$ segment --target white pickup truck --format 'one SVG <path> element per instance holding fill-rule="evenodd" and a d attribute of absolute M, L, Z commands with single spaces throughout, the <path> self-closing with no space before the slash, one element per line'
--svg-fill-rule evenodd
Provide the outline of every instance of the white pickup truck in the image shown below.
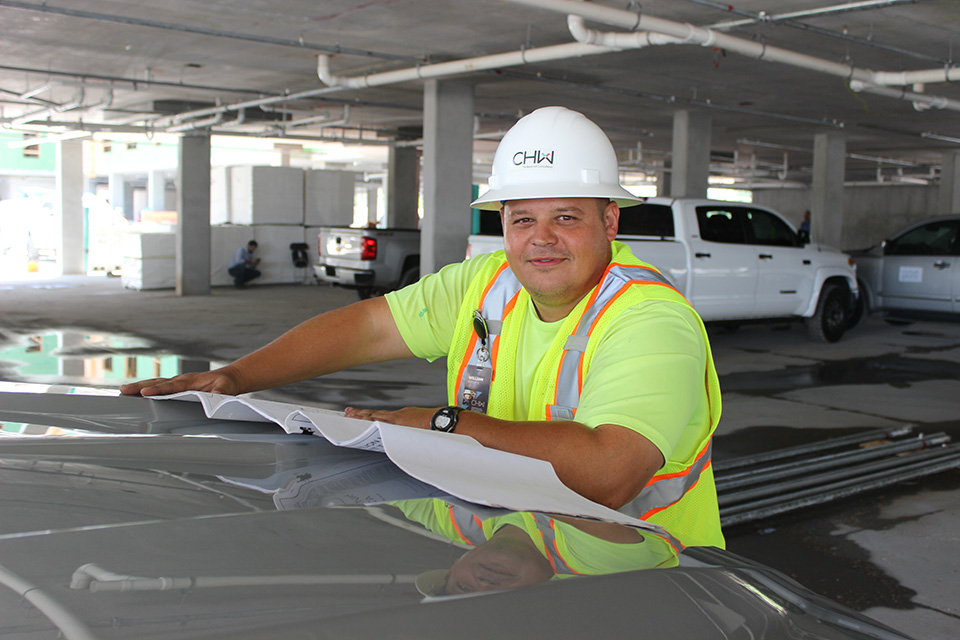
<path fill-rule="evenodd" d="M 712 200 L 657 197 L 621 211 L 618 239 L 627 244 L 638 258 L 657 267 L 691 303 L 705 321 L 735 323 L 759 319 L 803 318 L 813 339 L 824 342 L 838 342 L 850 324 L 858 293 L 854 260 L 835 249 L 821 245 L 804 245 L 793 227 L 776 213 L 755 205 Z M 470 235 L 467 256 L 503 249 L 502 234 L 496 231 L 487 231 L 485 235 Z M 491 229 L 491 221 L 486 219 L 482 226 Z"/>

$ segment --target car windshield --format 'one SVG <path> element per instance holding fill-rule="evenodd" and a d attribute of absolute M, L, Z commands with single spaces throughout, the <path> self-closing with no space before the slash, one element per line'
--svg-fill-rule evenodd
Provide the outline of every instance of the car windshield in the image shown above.
<path fill-rule="evenodd" d="M 958 231 L 960 231 L 960 220 L 944 220 L 924 224 L 886 242 L 884 250 L 885 255 L 957 255 L 960 250 L 960 241 L 958 241 Z"/>

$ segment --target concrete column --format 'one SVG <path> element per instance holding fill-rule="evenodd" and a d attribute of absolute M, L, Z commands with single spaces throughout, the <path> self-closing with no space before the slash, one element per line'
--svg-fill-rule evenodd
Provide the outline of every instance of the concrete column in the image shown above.
<path fill-rule="evenodd" d="M 147 197 L 147 207 L 152 211 L 165 211 L 165 193 L 166 179 L 163 171 L 152 171 L 148 174 Z"/>
<path fill-rule="evenodd" d="M 674 197 L 683 197 L 706 198 L 708 184 L 711 141 L 711 118 L 708 113 L 696 111 L 677 111 L 674 117 L 672 153 L 672 171 L 670 181 L 670 194 Z"/>
<path fill-rule="evenodd" d="M 665 164 L 662 168 L 660 168 L 655 172 L 656 178 L 657 196 L 669 196 L 671 192 L 671 178 L 672 172 L 669 166 Z"/>
<path fill-rule="evenodd" d="M 83 275 L 86 269 L 85 260 L 84 215 L 82 202 L 83 188 L 83 148 L 81 140 L 69 140 L 57 143 L 56 166 L 56 189 L 58 200 L 60 220 L 60 239 L 58 255 L 62 271 L 64 275 Z"/>
<path fill-rule="evenodd" d="M 420 187 L 419 172 L 420 164 L 419 153 L 416 147 L 400 147 L 392 146 L 389 151 L 387 177 L 385 186 L 387 226 L 397 228 L 418 228 L 420 222 L 418 214 L 418 203 Z"/>
<path fill-rule="evenodd" d="M 210 135 L 204 134 L 182 134 L 179 143 L 177 221 L 176 294 L 180 296 L 205 295 L 210 294 L 211 254 L 210 199 Z"/>
<path fill-rule="evenodd" d="M 366 187 L 367 201 L 367 218 L 368 224 L 376 224 L 378 221 L 378 201 L 379 187 L 377 184 L 373 184 Z"/>
<path fill-rule="evenodd" d="M 942 215 L 960 212 L 960 151 L 944 152 L 941 170 L 937 213 Z"/>
<path fill-rule="evenodd" d="M 426 81 L 424 107 L 424 140 L 423 163 L 424 217 L 421 227 L 421 274 L 433 273 L 444 265 L 463 260 L 465 254 L 467 238 L 471 230 L 470 204 L 472 191 L 473 111 L 474 97 L 472 85 L 461 81 L 441 81 L 433 79 Z"/>
<path fill-rule="evenodd" d="M 814 137 L 813 175 L 811 191 L 811 243 L 823 243 L 838 248 L 843 249 L 844 191 L 845 161 L 845 139 L 842 135 L 834 133 L 821 133 Z"/>
<path fill-rule="evenodd" d="M 127 213 L 128 204 L 127 199 L 128 192 L 126 186 L 126 181 L 124 176 L 120 174 L 110 174 L 108 178 L 108 186 L 110 197 L 110 204 L 114 209 L 130 219 Z"/>

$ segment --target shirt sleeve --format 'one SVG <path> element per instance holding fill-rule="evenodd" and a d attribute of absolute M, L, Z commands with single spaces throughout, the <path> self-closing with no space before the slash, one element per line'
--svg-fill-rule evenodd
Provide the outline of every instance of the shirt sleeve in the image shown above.
<path fill-rule="evenodd" d="M 687 459 L 696 454 L 696 448 L 709 428 L 709 414 L 704 379 L 707 354 L 702 332 L 693 310 L 680 303 L 657 301 L 644 303 L 625 311 L 608 331 L 595 353 L 585 380 L 576 420 L 591 427 L 607 424 L 616 424 L 636 431 L 650 440 L 661 452 L 665 459 Z"/>
<path fill-rule="evenodd" d="M 385 297 L 394 320 L 406 345 L 415 356 L 431 361 L 447 355 L 453 336 L 458 312 L 470 283 L 490 257 L 489 253 L 466 261 L 445 266 L 439 272 L 424 276 L 420 281 L 400 290 L 388 293 Z"/>

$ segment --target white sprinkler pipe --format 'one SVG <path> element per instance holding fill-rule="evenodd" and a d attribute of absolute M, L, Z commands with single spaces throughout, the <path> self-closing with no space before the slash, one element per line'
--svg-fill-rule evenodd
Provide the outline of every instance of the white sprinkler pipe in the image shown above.
<path fill-rule="evenodd" d="M 364 76 L 350 77 L 337 76 L 332 73 L 329 66 L 330 56 L 326 54 L 319 54 L 317 61 L 317 73 L 320 80 L 330 87 L 338 87 L 350 89 L 360 89 L 415 80 L 450 76 L 459 74 L 526 64 L 608 53 L 612 48 L 575 42 L 563 44 L 426 65 Z"/>
<path fill-rule="evenodd" d="M 960 67 L 899 72 L 870 70 L 836 62 L 729 35 L 715 30 L 659 18 L 641 13 L 618 9 L 579 0 L 507 0 L 510 2 L 576 16 L 596 22 L 624 28 L 634 32 L 645 31 L 672 37 L 681 42 L 716 47 L 760 60 L 781 63 L 826 74 L 877 85 L 903 85 L 960 80 Z M 590 35 L 590 41 L 601 43 L 616 43 L 625 48 L 630 44 L 632 34 L 595 34 Z M 656 43 L 643 34 L 637 34 L 639 42 L 647 39 L 648 44 Z M 577 24 L 571 25 L 571 33 L 577 38 Z"/>

